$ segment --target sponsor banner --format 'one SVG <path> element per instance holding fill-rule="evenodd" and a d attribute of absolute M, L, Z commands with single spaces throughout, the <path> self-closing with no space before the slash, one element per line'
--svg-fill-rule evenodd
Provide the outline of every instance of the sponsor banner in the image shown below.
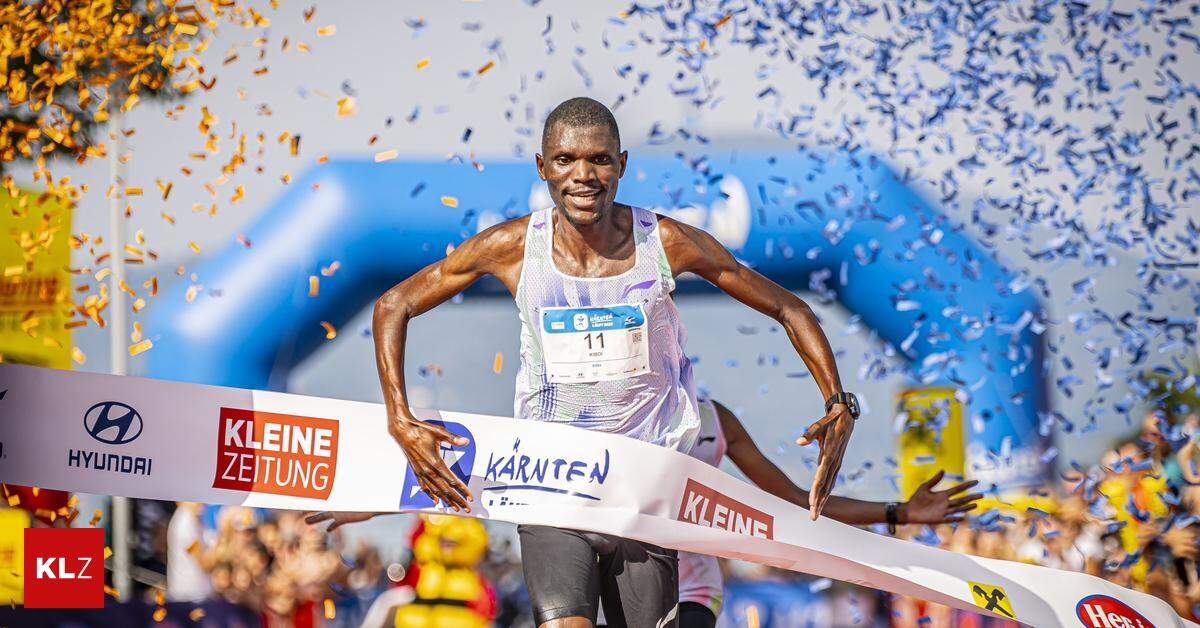
<path fill-rule="evenodd" d="M 6 362 L 71 369 L 71 328 L 67 327 L 72 311 L 70 296 L 71 282 L 70 265 L 71 209 L 63 206 L 50 195 L 22 189 L 17 197 L 0 192 L 0 224 L 6 237 L 0 238 L 0 354 Z"/>
<path fill-rule="evenodd" d="M 956 389 L 949 387 L 921 387 L 908 389 L 898 396 L 897 409 L 902 423 L 897 442 L 900 493 L 905 498 L 911 496 L 920 485 L 939 470 L 944 470 L 952 477 L 963 477 L 965 469 L 965 458 L 963 404 L 955 397 Z"/>
<path fill-rule="evenodd" d="M 863 585 L 1037 626 L 1101 626 L 1140 628 L 1196 625 L 1178 617 L 1164 601 L 1088 575 L 960 554 L 868 532 L 824 517 L 812 522 L 806 510 L 768 494 L 688 456 L 625 437 L 550 424 L 455 412 L 416 411 L 418 419 L 438 421 L 469 444 L 443 449 L 442 456 L 474 495 L 470 516 L 607 533 L 683 550 L 751 561 Z M 6 446 L 0 462 L 0 481 L 98 494 L 306 510 L 442 512 L 420 488 L 388 430 L 383 405 L 297 395 L 0 364 L 0 441 Z M 147 460 L 141 474 L 136 463 L 78 465 L 66 454 L 74 449 Z"/>

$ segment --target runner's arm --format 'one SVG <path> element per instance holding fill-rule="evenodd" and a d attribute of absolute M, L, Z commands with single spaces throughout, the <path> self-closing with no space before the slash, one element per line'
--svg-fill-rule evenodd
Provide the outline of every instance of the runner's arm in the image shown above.
<path fill-rule="evenodd" d="M 811 308 L 797 296 L 737 261 L 725 247 L 708 233 L 664 216 L 659 222 L 665 250 L 673 273 L 692 272 L 702 277 L 742 303 L 778 321 L 786 331 L 794 347 L 811 372 L 822 396 L 821 403 L 834 394 L 843 391 L 832 349 Z M 834 404 L 829 412 L 810 426 L 798 443 L 804 445 L 817 441 L 820 446 L 818 467 L 813 480 L 814 505 L 811 512 L 814 519 L 819 515 L 833 488 L 853 427 L 854 419 L 845 404 Z"/>
<path fill-rule="evenodd" d="M 752 483 L 769 493 L 805 508 L 809 508 L 809 492 L 798 487 L 772 462 L 763 454 L 735 415 L 727 407 L 713 400 L 727 443 L 727 455 Z M 961 520 L 965 513 L 975 508 L 975 502 L 983 496 L 975 494 L 958 497 L 954 496 L 974 486 L 976 481 L 965 482 L 945 491 L 933 491 L 934 487 L 943 475 L 939 472 L 917 490 L 909 501 L 900 503 L 897 514 L 899 523 L 941 523 Z M 836 496 L 830 496 L 826 504 L 825 514 L 831 518 L 849 524 L 856 525 L 886 522 L 886 504 Z"/>
<path fill-rule="evenodd" d="M 417 420 L 409 410 L 404 379 L 404 362 L 408 321 L 454 297 L 486 274 L 494 275 L 512 289 L 520 272 L 524 220 L 516 220 L 497 225 L 466 240 L 443 259 L 424 268 L 384 293 L 375 303 L 372 325 L 377 367 L 388 416 L 388 432 L 401 445 L 422 488 L 433 498 L 457 509 L 469 509 L 470 494 L 465 484 L 452 473 L 442 460 L 439 449 L 442 441 L 463 446 L 466 441 L 441 427 Z"/>

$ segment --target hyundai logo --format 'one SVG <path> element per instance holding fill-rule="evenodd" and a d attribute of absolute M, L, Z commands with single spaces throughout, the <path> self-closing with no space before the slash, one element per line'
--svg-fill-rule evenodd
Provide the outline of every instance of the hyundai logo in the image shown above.
<path fill-rule="evenodd" d="M 112 444 L 123 444 L 133 441 L 141 434 L 143 427 L 142 419 L 136 410 L 123 403 L 111 401 L 97 403 L 85 412 L 84 427 L 93 438 L 101 442 Z"/>

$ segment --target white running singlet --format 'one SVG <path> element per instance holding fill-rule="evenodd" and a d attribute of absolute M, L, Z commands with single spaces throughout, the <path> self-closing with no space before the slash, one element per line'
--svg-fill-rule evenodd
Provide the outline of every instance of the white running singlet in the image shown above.
<path fill-rule="evenodd" d="M 692 602 L 708 607 L 715 615 L 719 616 L 723 601 L 723 579 L 717 558 L 709 555 L 678 551 L 679 603 Z M 715 407 L 709 399 L 701 399 L 699 403 L 700 429 L 698 437 L 690 455 L 712 466 L 719 466 L 726 453 L 727 442 Z"/>
<path fill-rule="evenodd" d="M 633 208 L 632 230 L 635 241 L 635 263 L 629 271 L 611 277 L 587 278 L 565 275 L 553 264 L 553 207 L 531 213 L 524 249 L 524 261 L 516 296 L 521 322 L 521 362 L 517 377 L 514 414 L 517 418 L 564 423 L 587 429 L 620 434 L 684 452 L 691 450 L 699 424 L 691 365 L 684 351 L 686 333 L 670 295 L 676 285 L 659 238 L 657 215 L 645 209 Z"/>

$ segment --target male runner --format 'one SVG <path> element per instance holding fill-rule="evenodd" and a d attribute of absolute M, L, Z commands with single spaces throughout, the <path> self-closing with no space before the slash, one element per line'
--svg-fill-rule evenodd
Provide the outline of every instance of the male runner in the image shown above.
<path fill-rule="evenodd" d="M 743 303 L 779 321 L 809 369 L 824 401 L 825 415 L 808 428 L 799 443 L 819 442 L 820 454 L 812 490 L 811 516 L 818 516 L 831 491 L 858 412 L 853 395 L 843 392 L 831 348 L 810 308 L 801 299 L 736 261 L 730 252 L 706 232 L 645 210 L 614 202 L 627 161 L 615 119 L 605 106 L 589 98 L 573 98 L 557 106 L 547 118 L 536 164 L 555 206 L 488 228 L 385 293 L 376 303 L 373 320 L 376 357 L 391 433 L 403 449 L 423 491 L 455 510 L 468 509 L 472 498 L 466 485 L 447 468 L 439 453 L 441 443 L 464 445 L 467 440 L 412 416 L 405 397 L 403 359 L 408 321 L 458 294 L 484 275 L 496 276 L 516 298 L 522 326 L 515 413 L 518 418 L 566 423 L 582 428 L 621 434 L 685 452 L 691 450 L 699 421 L 690 364 L 684 351 L 685 333 L 671 297 L 676 276 L 687 271 L 699 275 Z M 612 625 L 674 626 L 677 609 L 677 559 L 674 551 L 610 536 L 538 526 L 519 526 L 523 565 L 538 625 L 553 628 L 591 627 L 600 596 Z"/>
<path fill-rule="evenodd" d="M 689 455 L 716 467 L 727 455 L 752 483 L 776 496 L 807 508 L 809 492 L 796 486 L 782 471 L 761 452 L 737 417 L 725 406 L 716 400 L 700 399 L 699 404 L 700 424 L 697 441 Z M 889 527 L 908 524 L 939 524 L 961 521 L 967 512 L 975 509 L 981 493 L 959 496 L 976 485 L 977 481 L 964 482 L 941 491 L 933 490 L 945 474 L 939 472 L 919 486 L 907 502 L 871 502 L 833 496 L 827 502 L 826 514 L 836 520 L 850 524 L 888 523 Z M 714 556 L 679 551 L 679 628 L 714 628 L 722 606 L 724 584 L 718 561 Z M 319 512 L 306 517 L 306 521 L 312 524 L 330 520 L 329 532 L 347 524 L 391 513 Z"/>

